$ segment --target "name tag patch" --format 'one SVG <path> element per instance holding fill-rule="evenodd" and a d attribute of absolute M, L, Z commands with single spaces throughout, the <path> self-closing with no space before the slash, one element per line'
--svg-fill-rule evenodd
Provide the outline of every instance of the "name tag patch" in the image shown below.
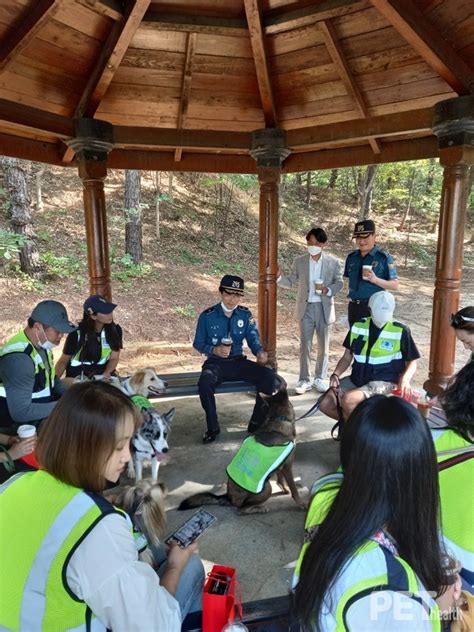
<path fill-rule="evenodd" d="M 389 351 L 392 351 L 394 347 L 393 343 L 387 340 L 383 340 L 382 342 L 381 340 L 381 349 Z"/>

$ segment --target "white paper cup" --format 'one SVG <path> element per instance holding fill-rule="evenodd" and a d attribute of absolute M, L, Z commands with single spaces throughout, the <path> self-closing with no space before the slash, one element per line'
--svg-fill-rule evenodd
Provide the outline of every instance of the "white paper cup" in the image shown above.
<path fill-rule="evenodd" d="M 314 283 L 315 287 L 315 290 L 316 294 L 322 294 L 322 290 L 324 286 L 324 283 L 322 279 L 316 279 Z"/>
<path fill-rule="evenodd" d="M 372 272 L 372 265 L 363 265 L 363 269 L 362 274 L 364 278 L 368 277 Z"/>
<path fill-rule="evenodd" d="M 36 434 L 36 427 L 32 425 L 25 424 L 18 427 L 17 433 L 20 439 L 26 439 L 32 437 Z"/>

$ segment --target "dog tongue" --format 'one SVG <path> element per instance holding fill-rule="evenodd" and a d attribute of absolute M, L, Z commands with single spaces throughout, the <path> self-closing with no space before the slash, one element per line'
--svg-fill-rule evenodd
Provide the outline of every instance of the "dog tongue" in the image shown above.
<path fill-rule="evenodd" d="M 158 461 L 164 460 L 163 459 L 165 455 L 164 454 L 164 453 L 159 452 L 155 450 L 154 449 L 155 456 L 157 460 Z"/>

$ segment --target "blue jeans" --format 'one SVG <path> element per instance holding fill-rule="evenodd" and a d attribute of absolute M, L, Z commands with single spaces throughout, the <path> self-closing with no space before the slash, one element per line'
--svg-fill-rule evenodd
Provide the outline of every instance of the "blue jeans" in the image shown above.
<path fill-rule="evenodd" d="M 193 554 L 190 558 L 180 577 L 176 593 L 174 596 L 180 605 L 181 613 L 183 620 L 188 613 L 202 610 L 202 596 L 204 580 L 204 568 L 199 555 Z M 155 561 L 160 564 L 157 573 L 160 578 L 163 576 L 167 568 L 166 549 L 162 544 L 158 547 L 151 547 Z"/>

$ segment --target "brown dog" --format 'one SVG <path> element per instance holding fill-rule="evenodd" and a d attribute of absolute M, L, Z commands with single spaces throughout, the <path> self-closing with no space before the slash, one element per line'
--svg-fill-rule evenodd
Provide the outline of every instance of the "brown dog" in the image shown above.
<path fill-rule="evenodd" d="M 237 454 L 227 468 L 228 478 L 226 494 L 199 493 L 190 497 L 181 503 L 179 510 L 191 509 L 204 505 L 232 505 L 239 509 L 239 514 L 264 513 L 269 510 L 262 506 L 272 494 L 269 477 L 276 472 L 278 484 L 283 493 L 290 494 L 300 509 L 306 509 L 306 504 L 300 498 L 294 479 L 292 469 L 296 433 L 294 409 L 288 397 L 286 389 L 282 389 L 272 396 L 260 394 L 269 408 L 264 421 L 255 432 L 254 436 L 246 439 Z"/>

